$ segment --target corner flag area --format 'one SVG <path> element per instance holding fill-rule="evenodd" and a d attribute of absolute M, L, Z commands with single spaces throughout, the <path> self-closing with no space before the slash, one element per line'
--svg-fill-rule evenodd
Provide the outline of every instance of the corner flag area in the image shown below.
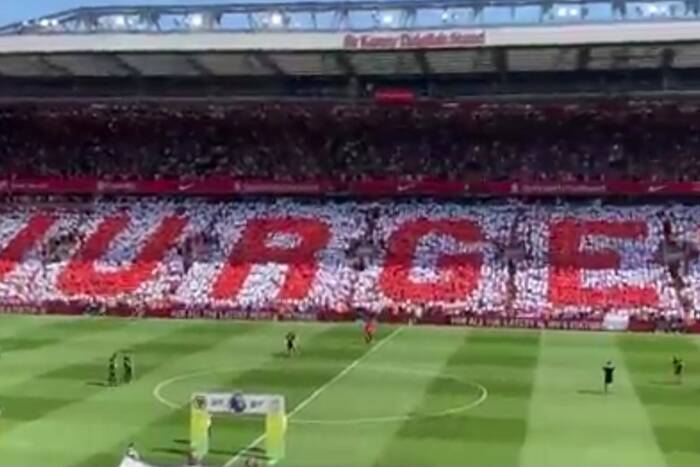
<path fill-rule="evenodd" d="M 518 330 L 380 326 L 375 343 L 366 345 L 360 324 L 322 324 L 33 317 L 0 315 L 0 459 L 5 465 L 117 466 L 131 442 L 144 462 L 153 465 L 185 465 L 189 451 L 189 404 L 192 393 L 240 391 L 284 395 L 287 407 L 286 456 L 281 465 L 441 465 L 686 466 L 700 464 L 700 340 L 688 336 Z M 215 415 L 205 464 L 218 467 L 244 465 L 249 457 L 264 459 L 264 419 Z M 129 355 L 133 361 L 133 381 L 123 382 L 121 362 L 118 358 L 117 385 L 108 385 L 109 360 L 112 355 Z M 614 385 L 606 396 L 603 391 L 603 365 L 610 359 L 616 366 Z M 682 381 L 675 379 L 671 362 L 674 355 L 682 356 L 688 369 Z M 299 352 L 288 357 L 283 340 L 288 331 L 297 333 Z"/>

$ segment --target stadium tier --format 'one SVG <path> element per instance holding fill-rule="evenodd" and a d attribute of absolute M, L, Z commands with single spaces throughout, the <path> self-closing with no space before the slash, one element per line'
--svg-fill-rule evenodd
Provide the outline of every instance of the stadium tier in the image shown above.
<path fill-rule="evenodd" d="M 495 315 L 529 317 L 585 316 L 598 319 L 607 314 L 638 317 L 653 314 L 689 319 L 700 304 L 700 264 L 698 258 L 698 209 L 662 206 L 608 207 L 497 205 L 474 207 L 432 202 L 406 203 L 260 202 L 206 202 L 192 201 L 136 201 L 45 209 L 7 207 L 0 224 L 2 247 L 2 277 L 0 299 L 8 308 L 78 314 L 96 306 L 118 313 L 164 316 L 234 316 L 238 313 L 319 317 L 351 318 L 358 310 L 419 320 L 433 316 Z"/>
<path fill-rule="evenodd" d="M 700 150 L 700 104 L 648 101 L 632 102 L 534 105 L 528 104 L 436 105 L 389 107 L 372 105 L 286 104 L 155 105 L 121 104 L 116 105 L 0 106 L 0 174 L 7 178 L 56 177 L 101 177 L 107 181 L 177 179 L 194 182 L 203 177 L 243 180 L 325 182 L 380 180 L 458 182 L 464 183 L 510 181 L 527 183 L 541 181 L 570 182 L 633 181 L 659 182 L 700 180 L 700 167 L 692 156 Z"/>

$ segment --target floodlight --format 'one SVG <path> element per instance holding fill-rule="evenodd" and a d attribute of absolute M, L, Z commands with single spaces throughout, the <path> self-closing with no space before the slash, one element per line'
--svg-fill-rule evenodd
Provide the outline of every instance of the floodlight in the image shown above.
<path fill-rule="evenodd" d="M 282 25 L 284 20 L 283 15 L 278 12 L 273 12 L 270 16 L 270 24 L 277 27 Z"/>
<path fill-rule="evenodd" d="M 114 15 L 112 19 L 112 20 L 114 27 L 120 28 L 124 28 L 126 25 L 126 20 L 125 16 L 121 15 Z"/>
<path fill-rule="evenodd" d="M 188 21 L 190 27 L 195 28 L 201 28 L 204 24 L 204 18 L 202 14 L 193 14 L 189 16 Z"/>

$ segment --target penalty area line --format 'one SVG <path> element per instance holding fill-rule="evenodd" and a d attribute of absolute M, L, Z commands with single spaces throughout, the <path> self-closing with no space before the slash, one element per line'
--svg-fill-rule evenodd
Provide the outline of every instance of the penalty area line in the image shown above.
<path fill-rule="evenodd" d="M 397 328 L 385 338 L 355 360 L 349 364 L 341 371 L 332 378 L 318 388 L 305 399 L 296 406 L 286 417 L 291 418 L 310 404 L 315 400 L 330 387 L 349 373 L 368 357 L 378 350 L 402 331 L 403 326 Z M 225 467 L 232 467 L 236 462 L 242 458 L 244 454 L 262 442 L 265 438 L 265 434 L 262 434 L 245 447 L 222 466 Z"/>

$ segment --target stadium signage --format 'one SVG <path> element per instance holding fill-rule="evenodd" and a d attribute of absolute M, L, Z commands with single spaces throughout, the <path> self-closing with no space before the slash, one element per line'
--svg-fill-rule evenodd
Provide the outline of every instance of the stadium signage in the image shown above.
<path fill-rule="evenodd" d="M 542 182 L 540 183 L 530 183 L 526 184 L 512 183 L 510 191 L 514 194 L 537 195 L 581 194 L 583 195 L 590 194 L 594 195 L 605 194 L 608 190 L 607 184 L 601 183 L 595 183 L 591 184 L 585 183 L 552 183 Z M 649 193 L 655 193 L 660 190 L 651 191 L 653 187 L 649 188 Z"/>
<path fill-rule="evenodd" d="M 239 391 L 234 392 L 220 393 L 206 393 L 194 395 L 199 397 L 209 413 L 220 413 L 238 415 L 265 415 L 274 411 L 284 411 L 284 398 L 278 395 L 264 394 L 245 394 Z"/>
<path fill-rule="evenodd" d="M 481 31 L 456 31 L 452 32 L 427 32 L 392 34 L 346 34 L 343 42 L 346 49 L 360 50 L 401 49 L 421 49 L 473 47 L 484 45 L 485 41 L 485 33 Z"/>
<path fill-rule="evenodd" d="M 653 320 L 630 319 L 625 326 L 609 327 L 606 323 L 609 315 L 604 319 L 572 318 L 552 318 L 545 316 L 537 317 L 530 313 L 516 312 L 508 316 L 499 316 L 498 313 L 487 312 L 481 315 L 457 311 L 452 313 L 442 312 L 416 320 L 405 314 L 398 315 L 381 313 L 377 316 L 381 322 L 461 326 L 472 327 L 515 328 L 536 329 L 610 331 L 627 331 L 643 333 L 654 332 L 657 328 L 657 323 Z M 362 316 L 351 311 L 339 312 L 323 310 L 301 313 L 265 312 L 259 318 L 255 312 L 242 310 L 216 313 L 185 313 L 182 308 L 174 308 L 164 315 L 154 308 L 148 308 L 144 311 L 146 316 L 162 318 L 231 319 L 278 319 L 286 321 L 330 321 L 334 322 L 355 321 Z M 84 313 L 88 305 L 83 303 L 33 302 L 20 305 L 13 301 L 0 301 L 0 314 L 54 314 L 77 315 Z M 700 335 L 700 321 L 691 320 L 682 322 L 681 332 Z M 104 310 L 112 316 L 133 316 L 121 313 L 118 308 L 108 306 Z"/>
<path fill-rule="evenodd" d="M 650 181 L 629 182 L 625 181 L 587 182 L 531 182 L 527 183 L 509 182 L 482 182 L 464 183 L 425 179 L 409 181 L 399 180 L 366 180 L 346 182 L 334 180 L 323 180 L 304 182 L 245 180 L 218 177 L 209 179 L 185 180 L 176 179 L 119 181 L 84 178 L 30 178 L 0 179 L 0 193 L 39 194 L 129 194 L 152 195 L 203 195 L 220 196 L 242 194 L 265 195 L 341 195 L 366 196 L 422 195 L 452 197 L 475 196 L 510 196 L 515 195 L 538 196 L 596 196 L 603 195 L 700 196 L 700 182 L 669 182 L 661 184 Z"/>
<path fill-rule="evenodd" d="M 4 302 L 0 304 L 0 314 L 44 314 L 46 311 L 45 307 L 40 304 L 21 304 L 9 302 L 10 303 Z"/>
<path fill-rule="evenodd" d="M 515 328 L 538 329 L 573 330 L 578 330 L 599 331 L 604 329 L 602 319 L 589 320 L 587 319 L 559 319 L 537 318 L 512 317 L 482 316 L 474 315 L 476 316 L 457 316 L 451 318 L 450 324 L 455 325 L 460 325 L 472 327 L 494 327 Z"/>
<path fill-rule="evenodd" d="M 10 182 L 9 180 L 7 183 L 3 184 L 3 188 L 11 187 L 12 190 L 20 192 L 26 191 L 27 192 L 46 192 L 51 189 L 52 184 L 51 180 L 38 181 L 32 180 L 13 180 Z"/>
<path fill-rule="evenodd" d="M 122 53 L 162 53 L 166 51 L 193 53 L 254 51 L 258 50 L 300 52 L 310 52 L 342 50 L 398 50 L 451 48 L 528 46 L 553 46 L 558 47 L 580 45 L 647 43 L 664 43 L 697 42 L 700 38 L 697 21 L 677 22 L 642 22 L 638 24 L 597 24 L 496 27 L 485 29 L 468 29 L 452 31 L 426 31 L 386 33 L 350 33 L 261 31 L 255 34 L 231 32 L 202 33 L 170 33 L 164 34 L 119 32 L 100 34 L 99 42 L 90 34 L 29 34 L 0 36 L 0 50 L 8 54 L 78 53 L 92 57 L 103 54 Z"/>
<path fill-rule="evenodd" d="M 137 190 L 137 184 L 133 182 L 125 181 L 97 181 L 97 191 L 102 192 L 110 192 L 114 191 L 127 192 L 131 192 Z"/>
<path fill-rule="evenodd" d="M 308 321 L 321 320 L 329 314 L 320 312 L 318 314 L 306 312 L 297 312 L 297 310 L 288 310 L 284 307 L 280 307 L 276 310 L 259 310 L 236 307 L 209 306 L 205 307 L 200 307 L 183 304 L 179 304 L 170 306 L 170 314 L 173 318 L 188 319 L 202 319 L 223 320 L 236 319 L 256 321 L 262 321 L 279 319 L 286 321 Z M 341 317 L 334 315 L 332 319 L 325 319 L 333 321 L 340 321 Z"/>
<path fill-rule="evenodd" d="M 266 193 L 273 194 L 318 194 L 322 192 L 322 188 L 318 183 L 312 182 L 280 182 L 250 181 L 236 183 L 235 187 L 237 192 L 244 194 L 262 194 Z"/>

